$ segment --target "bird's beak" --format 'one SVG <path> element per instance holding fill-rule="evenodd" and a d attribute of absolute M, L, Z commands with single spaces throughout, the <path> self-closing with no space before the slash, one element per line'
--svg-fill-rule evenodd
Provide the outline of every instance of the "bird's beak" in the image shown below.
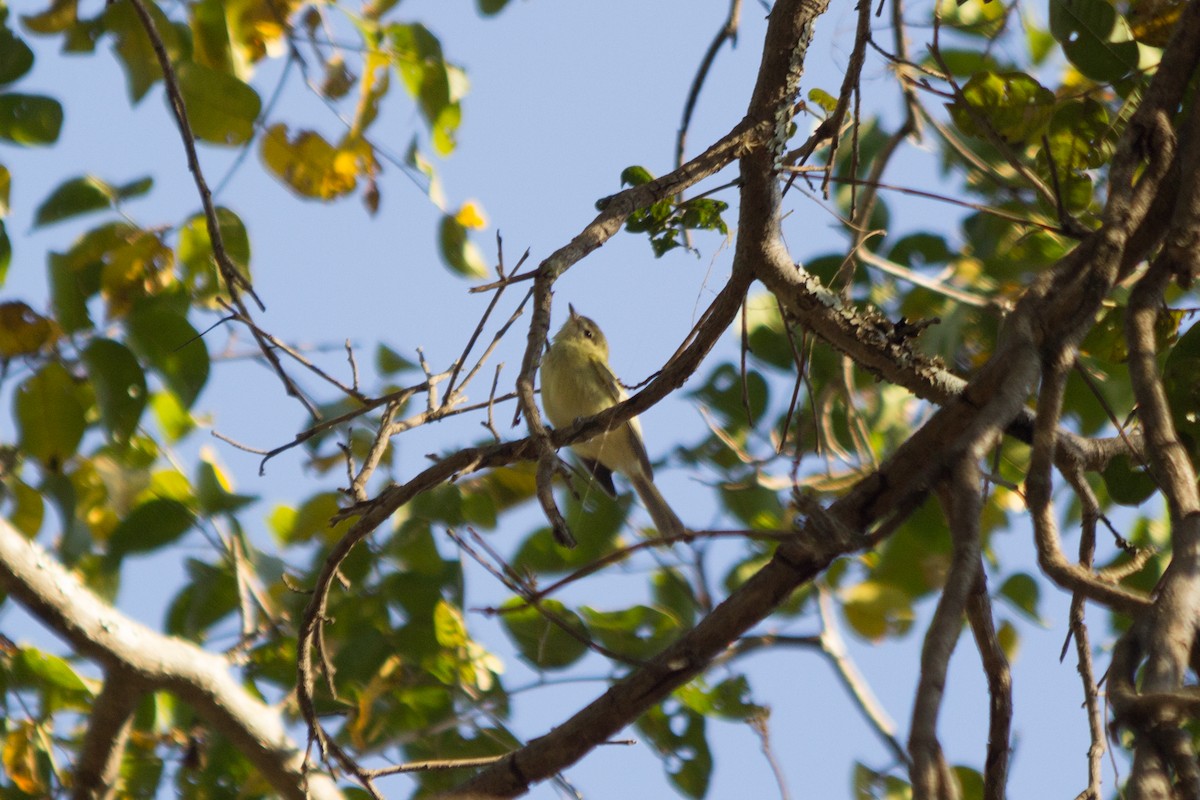
<path fill-rule="evenodd" d="M 568 306 L 570 318 L 573 319 L 577 318 L 579 316 L 573 307 L 573 305 L 569 303 Z"/>

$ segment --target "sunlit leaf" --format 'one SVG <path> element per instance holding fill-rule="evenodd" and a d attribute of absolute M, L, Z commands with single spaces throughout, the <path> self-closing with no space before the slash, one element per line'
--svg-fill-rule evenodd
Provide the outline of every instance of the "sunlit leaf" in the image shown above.
<path fill-rule="evenodd" d="M 858 634 L 871 641 L 878 641 L 887 636 L 905 633 L 913 623 L 915 616 L 909 596 L 895 587 L 867 579 L 843 591 L 842 596 L 842 610 L 851 626 Z"/>
<path fill-rule="evenodd" d="M 48 771 L 39 743 L 41 739 L 36 730 L 32 720 L 21 720 L 12 722 L 4 738 L 4 745 L 0 753 L 0 761 L 7 776 L 19 790 L 29 796 L 39 797 L 48 795 Z"/>
<path fill-rule="evenodd" d="M 1066 57 L 1087 77 L 1102 83 L 1112 83 L 1138 68 L 1139 49 L 1125 20 L 1108 0 L 1051 0 L 1049 17 L 1051 33 L 1060 44 Z"/>
<path fill-rule="evenodd" d="M 21 649 L 16 667 L 30 676 L 64 691 L 90 693 L 85 683 L 65 660 L 55 655 L 27 647 Z"/>
<path fill-rule="evenodd" d="M 443 262 L 455 272 L 469 278 L 482 278 L 488 276 L 488 266 L 480 250 L 470 239 L 466 228 L 455 216 L 444 215 L 439 226 L 439 248 Z"/>
<path fill-rule="evenodd" d="M 302 197 L 327 200 L 346 195 L 356 189 L 358 177 L 363 171 L 361 151 L 337 149 L 315 131 L 301 131 L 290 139 L 286 126 L 277 123 L 269 129 L 262 139 L 261 154 L 264 162 L 271 172 Z"/>
<path fill-rule="evenodd" d="M 447 155 L 455 149 L 454 135 L 461 119 L 460 101 L 467 91 L 466 75 L 462 70 L 445 62 L 440 41 L 424 26 L 418 23 L 408 24 L 395 23 L 387 26 L 388 53 L 409 94 L 416 100 L 422 116 L 430 129 L 435 150 L 441 155 Z"/>
<path fill-rule="evenodd" d="M 33 539 L 40 531 L 45 514 L 45 499 L 42 493 L 20 480 L 11 477 L 5 485 L 12 502 L 7 517 L 10 523 L 28 538 Z"/>
<path fill-rule="evenodd" d="M 1049 123 L 1054 111 L 1055 101 L 1054 95 L 1029 75 L 1018 72 L 997 73 L 993 72 L 978 72 L 962 87 L 962 97 L 949 104 L 949 110 L 956 125 L 964 132 L 984 139 L 989 128 L 1007 142 L 1026 142 L 1037 138 Z"/>
<path fill-rule="evenodd" d="M 1049 128 L 1047 136 L 1055 165 L 1061 170 L 1094 169 L 1106 163 L 1114 153 L 1116 133 L 1105 106 L 1089 97 L 1060 104 L 1055 110 Z"/>
<path fill-rule="evenodd" d="M 161 391 L 153 394 L 150 403 L 159 427 L 163 432 L 169 442 L 176 442 L 194 429 L 196 422 L 174 393 L 169 391 Z"/>
<path fill-rule="evenodd" d="M 257 496 L 239 494 L 233 491 L 231 480 L 224 470 L 215 463 L 215 457 L 212 453 L 202 450 L 195 480 L 196 497 L 202 510 L 208 514 L 228 513 L 237 511 L 257 501 Z"/>

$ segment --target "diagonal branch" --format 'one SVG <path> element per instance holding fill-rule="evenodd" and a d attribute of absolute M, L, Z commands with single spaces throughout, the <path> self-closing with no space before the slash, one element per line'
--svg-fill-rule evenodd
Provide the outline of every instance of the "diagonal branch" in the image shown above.
<path fill-rule="evenodd" d="M 324 774 L 303 771 L 304 756 L 288 734 L 279 713 L 243 688 L 231 673 L 229 661 L 180 639 L 164 636 L 131 619 L 102 600 L 42 548 L 24 538 L 8 521 L 0 518 L 0 586 L 80 654 L 101 664 L 110 677 L 130 672 L 146 691 L 166 690 L 192 706 L 213 729 L 230 740 L 280 796 L 297 800 L 342 798 L 335 784 Z"/>

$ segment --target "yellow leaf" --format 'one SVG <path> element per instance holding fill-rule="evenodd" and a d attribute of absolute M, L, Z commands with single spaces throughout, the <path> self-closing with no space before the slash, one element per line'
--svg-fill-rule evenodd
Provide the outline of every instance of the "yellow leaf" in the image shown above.
<path fill-rule="evenodd" d="M 486 217 L 481 207 L 474 201 L 468 201 L 463 204 L 455 215 L 455 219 L 464 227 L 470 229 L 484 229 L 487 225 Z"/>
<path fill-rule="evenodd" d="M 852 628 L 860 635 L 871 641 L 878 641 L 889 635 L 901 634 L 910 627 L 914 618 L 910 597 L 897 587 L 869 579 L 842 591 L 843 611 Z"/>
<path fill-rule="evenodd" d="M 29 720 L 24 720 L 7 734 L 0 757 L 5 771 L 17 788 L 31 796 L 46 796 L 47 788 L 42 781 L 37 771 L 37 748 L 33 745 L 36 734 L 34 723 Z"/>
<path fill-rule="evenodd" d="M 24 302 L 11 301 L 0 304 L 0 358 L 8 358 L 36 353 L 56 339 L 57 335 L 53 321 L 40 315 Z"/>
<path fill-rule="evenodd" d="M 290 139 L 285 125 L 278 124 L 271 127 L 263 139 L 261 155 L 269 169 L 301 196 L 314 199 L 329 200 L 348 194 L 356 188 L 358 175 L 367 172 L 373 167 L 373 155 L 364 150 L 360 140 L 347 143 L 337 149 L 315 131 L 302 131 Z"/>

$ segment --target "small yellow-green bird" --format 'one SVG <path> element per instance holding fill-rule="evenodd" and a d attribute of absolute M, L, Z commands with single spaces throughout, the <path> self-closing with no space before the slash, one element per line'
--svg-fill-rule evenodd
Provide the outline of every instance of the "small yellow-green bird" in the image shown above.
<path fill-rule="evenodd" d="M 555 427 L 567 427 L 579 419 L 597 414 L 625 399 L 626 395 L 608 363 L 609 350 L 605 336 L 594 321 L 577 313 L 570 305 L 570 317 L 555 336 L 540 365 L 542 400 L 546 415 Z M 599 484 L 611 495 L 616 494 L 612 479 L 614 470 L 627 477 L 649 513 L 660 535 L 665 537 L 683 534 L 686 529 L 653 483 L 652 467 L 641 435 L 640 425 L 635 417 L 613 429 L 581 442 L 573 443 L 572 448 Z"/>

